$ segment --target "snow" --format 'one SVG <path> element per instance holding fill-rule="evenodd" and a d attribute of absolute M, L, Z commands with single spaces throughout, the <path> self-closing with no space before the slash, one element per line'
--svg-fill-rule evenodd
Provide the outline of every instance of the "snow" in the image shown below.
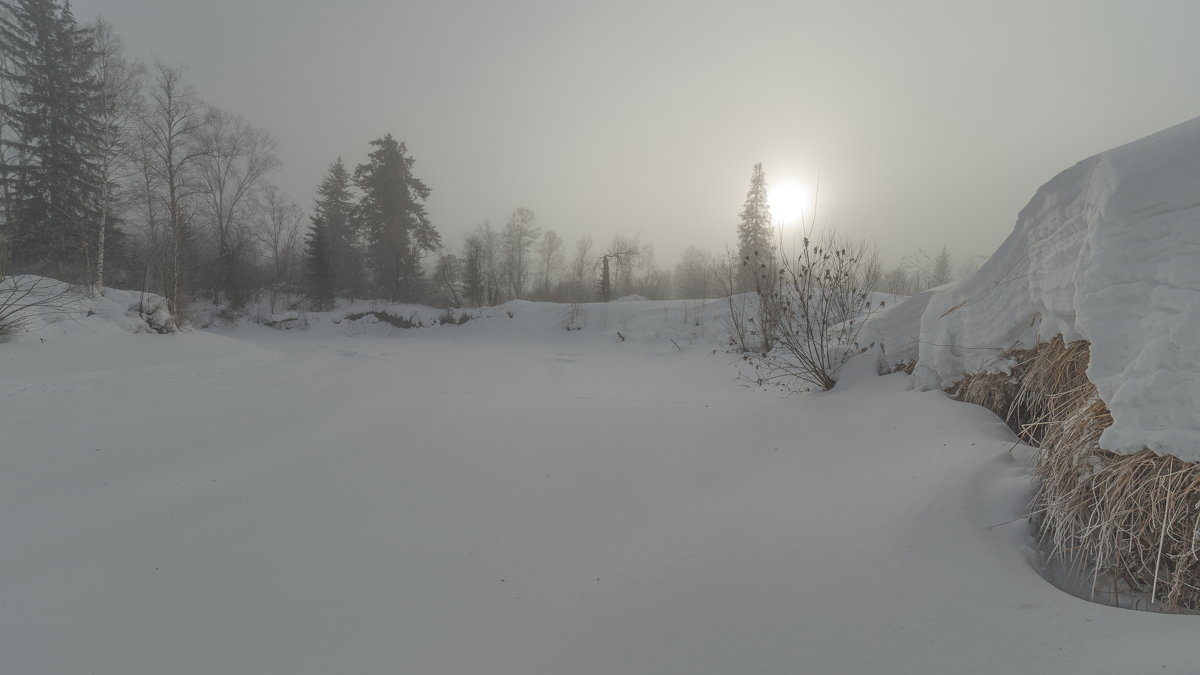
<path fill-rule="evenodd" d="M 458 323 L 470 324 L 469 334 L 515 331 L 532 336 L 577 331 L 618 341 L 649 341 L 677 350 L 689 345 L 726 346 L 725 319 L 729 312 L 727 299 L 661 302 L 638 301 L 568 304 L 540 303 L 517 299 L 495 307 L 446 310 L 423 306 L 372 301 L 340 302 L 332 312 L 307 312 L 289 311 L 272 314 L 264 308 L 252 308 L 250 313 L 259 317 L 259 323 L 278 326 L 287 330 L 300 329 L 310 337 L 396 336 L 409 335 L 412 329 L 399 327 L 380 316 L 397 318 L 439 336 L 464 334 Z"/>
<path fill-rule="evenodd" d="M 911 345 L 913 336 L 919 335 L 918 386 L 927 389 L 947 387 L 972 370 L 1004 370 L 998 354 L 1011 347 L 1028 348 L 1061 333 L 1066 340 L 1086 339 L 1092 344 L 1088 375 L 1115 419 L 1101 439 L 1102 447 L 1129 454 L 1145 447 L 1195 462 L 1200 458 L 1200 339 L 1200 174 L 1200 117 L 1080 162 L 1043 186 L 1019 215 L 1014 232 L 972 278 L 899 307 L 891 324 L 878 327 L 888 342 Z M 919 330 L 912 321 L 920 313 Z"/>
<path fill-rule="evenodd" d="M 31 334 L 44 335 L 63 335 L 78 333 L 74 328 L 82 324 L 86 332 L 106 331 L 111 332 L 156 333 L 173 332 L 166 300 L 160 295 L 106 288 L 99 294 L 85 295 L 78 289 L 58 280 L 28 275 L 0 276 L 0 311 L 21 323 L 23 330 L 1 339 L 32 340 Z"/>
<path fill-rule="evenodd" d="M 906 375 L 876 376 L 873 360 L 849 362 L 835 392 L 785 397 L 740 384 L 723 345 L 720 301 L 567 306 L 520 302 L 485 310 L 468 323 L 409 330 L 342 320 L 351 310 L 305 316 L 308 330 L 277 330 L 249 325 L 163 336 L 100 328 L 97 319 L 59 322 L 41 335 L 0 345 L 0 671 L 33 675 L 65 673 L 153 674 L 391 672 L 439 674 L 639 673 L 1194 673 L 1200 665 L 1192 643 L 1200 618 L 1140 613 L 1092 604 L 1060 592 L 1041 579 L 1022 515 L 1029 495 L 1028 454 L 994 415 L 936 392 L 914 392 Z"/>

